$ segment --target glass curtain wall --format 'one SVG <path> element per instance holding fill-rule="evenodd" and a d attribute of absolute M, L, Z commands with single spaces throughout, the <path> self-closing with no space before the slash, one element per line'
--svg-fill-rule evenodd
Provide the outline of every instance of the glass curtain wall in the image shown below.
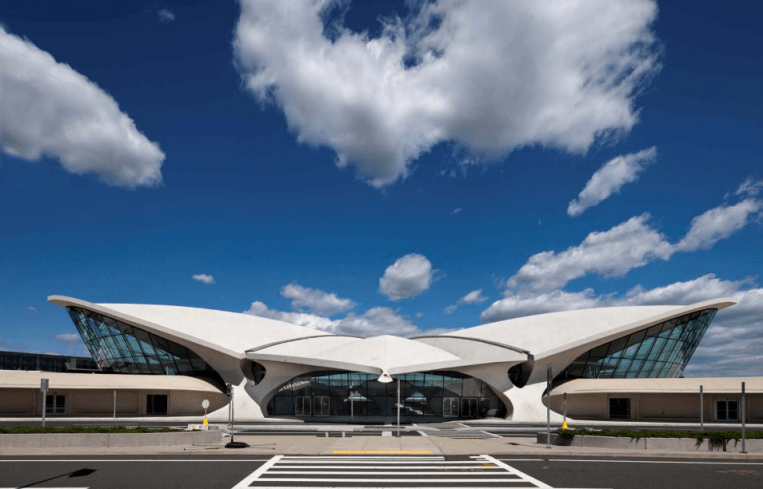
<path fill-rule="evenodd" d="M 709 309 L 672 319 L 648 328 L 617 339 L 611 342 L 597 347 L 585 353 L 572 362 L 568 367 L 555 378 L 555 382 L 578 378 L 664 378 L 679 377 L 686 366 L 716 313 L 717 309 Z"/>
<path fill-rule="evenodd" d="M 221 377 L 195 353 L 185 347 L 119 321 L 88 310 L 72 307 L 68 307 L 68 311 L 93 358 L 101 368 L 110 370 L 115 373 L 166 375 L 184 375 L 203 378 L 211 382 L 218 388 L 223 388 L 224 383 Z"/>
<path fill-rule="evenodd" d="M 289 415 L 317 417 L 328 416 L 396 416 L 397 380 L 400 379 L 401 416 L 406 418 L 417 417 L 443 417 L 466 418 L 503 417 L 507 414 L 504 404 L 486 384 L 480 380 L 455 372 L 433 372 L 415 373 L 393 376 L 394 382 L 384 384 L 377 381 L 378 376 L 364 373 L 324 371 L 299 376 L 284 384 L 268 404 L 267 413 L 272 416 Z"/>

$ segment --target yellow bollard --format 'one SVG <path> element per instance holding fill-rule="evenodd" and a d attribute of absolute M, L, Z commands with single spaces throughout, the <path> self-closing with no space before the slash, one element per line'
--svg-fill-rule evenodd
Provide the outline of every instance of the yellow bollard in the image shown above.
<path fill-rule="evenodd" d="M 565 430 L 569 429 L 567 424 L 566 421 L 564 421 L 562 426 L 561 429 Z"/>

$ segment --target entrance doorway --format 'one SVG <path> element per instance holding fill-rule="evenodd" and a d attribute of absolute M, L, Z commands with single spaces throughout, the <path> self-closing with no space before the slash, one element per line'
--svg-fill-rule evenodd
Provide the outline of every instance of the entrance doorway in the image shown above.
<path fill-rule="evenodd" d="M 738 400 L 716 400 L 716 420 L 721 421 L 738 421 Z"/>
<path fill-rule="evenodd" d="M 468 418 L 476 418 L 478 415 L 478 398 L 462 398 L 462 402 L 461 417 Z"/>
<path fill-rule="evenodd" d="M 147 402 L 146 415 L 167 415 L 168 411 L 168 406 L 167 395 L 147 395 Z"/>
<path fill-rule="evenodd" d="M 64 415 L 66 412 L 65 395 L 47 395 L 46 400 L 45 415 Z"/>
<path fill-rule="evenodd" d="M 448 417 L 459 417 L 459 398 L 443 398 L 443 416 Z"/>
<path fill-rule="evenodd" d="M 330 398 L 327 396 L 317 396 L 313 398 L 314 402 L 314 407 L 313 411 L 315 416 L 330 416 Z"/>

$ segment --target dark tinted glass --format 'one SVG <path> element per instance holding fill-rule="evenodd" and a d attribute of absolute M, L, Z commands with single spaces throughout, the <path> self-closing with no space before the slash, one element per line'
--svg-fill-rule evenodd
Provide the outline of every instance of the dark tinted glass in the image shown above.
<path fill-rule="evenodd" d="M 394 383 L 382 384 L 377 381 L 378 376 L 364 373 L 324 371 L 311 373 L 296 377 L 282 386 L 268 404 L 267 411 L 269 415 L 295 415 L 294 406 L 304 402 L 314 407 L 317 398 L 321 404 L 321 411 L 303 410 L 295 414 L 301 416 L 324 416 L 326 411 L 332 416 L 392 416 L 396 414 L 397 380 L 400 379 L 401 416 L 407 419 L 422 417 L 449 417 L 472 418 L 505 417 L 506 409 L 503 403 L 486 383 L 457 372 L 432 372 L 405 374 L 393 377 Z M 453 409 L 444 410 L 444 406 L 461 406 L 465 403 L 469 408 L 465 410 Z"/>
<path fill-rule="evenodd" d="M 682 373 L 713 318 L 717 310 L 709 309 L 673 319 L 617 339 L 609 343 L 598 346 L 586 352 L 573 361 L 564 371 L 557 376 L 556 380 L 580 378 L 632 378 L 679 377 Z"/>
<path fill-rule="evenodd" d="M 98 366 L 116 373 L 167 375 L 185 375 L 204 378 L 220 388 L 224 385 L 221 377 L 197 354 L 185 347 L 135 327 L 84 309 L 69 307 L 67 309 L 85 344 Z"/>

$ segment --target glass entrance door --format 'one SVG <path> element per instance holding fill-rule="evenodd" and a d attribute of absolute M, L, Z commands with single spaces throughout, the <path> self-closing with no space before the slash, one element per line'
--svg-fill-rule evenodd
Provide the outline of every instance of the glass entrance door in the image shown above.
<path fill-rule="evenodd" d="M 315 396 L 314 399 L 314 409 L 313 411 L 315 416 L 330 416 L 330 398 L 327 396 Z"/>
<path fill-rule="evenodd" d="M 65 395 L 46 395 L 46 406 L 45 410 L 47 415 L 64 415 L 66 410 L 65 401 Z"/>
<path fill-rule="evenodd" d="M 738 421 L 738 400 L 717 400 L 716 403 L 716 420 L 721 421 Z"/>
<path fill-rule="evenodd" d="M 462 398 L 461 417 L 470 418 L 476 418 L 478 414 L 478 398 Z"/>
<path fill-rule="evenodd" d="M 311 398 L 306 396 L 296 396 L 295 399 L 295 414 L 298 416 L 310 416 L 311 412 Z"/>
<path fill-rule="evenodd" d="M 147 404 L 146 415 L 167 415 L 168 407 L 167 395 L 147 395 Z"/>
<path fill-rule="evenodd" d="M 458 417 L 459 413 L 459 398 L 443 398 L 443 416 L 448 417 Z"/>

